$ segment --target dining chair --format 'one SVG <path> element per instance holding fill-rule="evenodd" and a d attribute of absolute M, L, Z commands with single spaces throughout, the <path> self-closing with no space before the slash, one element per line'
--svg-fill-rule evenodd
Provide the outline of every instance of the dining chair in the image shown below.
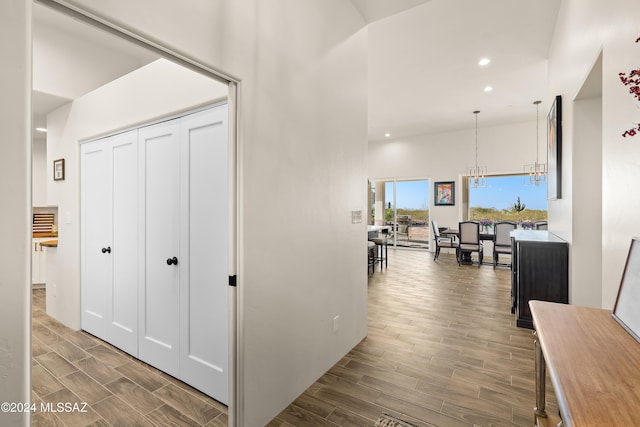
<path fill-rule="evenodd" d="M 493 264 L 494 270 L 497 265 L 499 260 L 499 254 L 511 254 L 511 241 L 510 232 L 516 229 L 517 225 L 515 222 L 509 221 L 499 221 L 494 224 L 495 239 L 493 249 Z M 512 264 L 506 264 L 510 266 Z"/>
<path fill-rule="evenodd" d="M 483 256 L 483 246 L 480 237 L 480 227 L 478 221 L 463 221 L 459 223 L 459 239 L 458 260 L 458 264 L 461 264 L 463 253 L 467 253 L 478 252 L 478 268 L 482 264 Z"/>
<path fill-rule="evenodd" d="M 458 250 L 459 246 L 457 242 L 454 241 L 455 237 L 454 235 L 442 236 L 438 227 L 437 222 L 432 220 L 431 223 L 433 231 L 434 237 L 435 247 L 434 262 L 439 256 L 441 248 L 452 248 L 456 250 L 456 259 L 458 259 Z"/>

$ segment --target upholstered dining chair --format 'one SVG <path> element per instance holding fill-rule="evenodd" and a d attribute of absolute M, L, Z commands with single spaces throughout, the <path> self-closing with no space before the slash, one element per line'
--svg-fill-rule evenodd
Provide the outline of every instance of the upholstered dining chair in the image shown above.
<path fill-rule="evenodd" d="M 462 257 L 464 252 L 478 252 L 478 268 L 482 264 L 483 256 L 483 246 L 480 240 L 480 227 L 478 221 L 463 221 L 459 223 L 459 239 L 458 260 L 458 264 L 461 265 Z"/>
<path fill-rule="evenodd" d="M 434 238 L 435 245 L 434 262 L 439 256 L 441 248 L 452 248 L 456 250 L 456 259 L 458 259 L 458 250 L 459 246 L 457 242 L 453 240 L 456 238 L 452 235 L 446 236 L 440 236 L 440 231 L 438 227 L 437 222 L 432 220 L 431 222 Z"/>
<path fill-rule="evenodd" d="M 510 232 L 516 229 L 517 225 L 515 222 L 509 221 L 499 221 L 494 224 L 495 239 L 493 249 L 493 264 L 494 270 L 497 265 L 499 260 L 499 254 L 511 254 L 511 241 Z"/>
<path fill-rule="evenodd" d="M 538 230 L 547 230 L 548 228 L 548 223 L 545 221 L 540 221 L 535 223 L 535 229 Z"/>

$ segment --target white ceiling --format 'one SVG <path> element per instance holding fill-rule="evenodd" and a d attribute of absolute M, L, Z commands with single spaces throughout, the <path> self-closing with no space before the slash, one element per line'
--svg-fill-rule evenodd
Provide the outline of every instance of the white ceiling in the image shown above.
<path fill-rule="evenodd" d="M 363 17 L 367 23 L 371 23 L 419 5 L 432 0 L 350 0 Z"/>
<path fill-rule="evenodd" d="M 33 85 L 32 104 L 34 127 L 46 127 L 46 114 L 79 97 L 159 58 L 158 55 L 106 32 L 93 28 L 85 23 L 71 18 L 38 3 L 33 4 Z"/>
<path fill-rule="evenodd" d="M 473 110 L 480 110 L 479 127 L 535 120 L 535 100 L 542 100 L 541 111 L 547 110 L 547 57 L 560 0 L 350 0 L 369 24 L 369 141 L 384 139 L 384 133 L 390 133 L 392 139 L 421 134 L 434 133 L 473 127 L 475 122 Z M 114 36 L 89 27 L 36 3 L 34 7 L 34 123 L 40 126 L 46 113 L 75 98 L 154 60 L 157 56 Z M 485 56 L 493 60 L 487 67 L 479 67 L 476 62 Z M 488 84 L 494 90 L 486 94 L 483 90 Z"/>
<path fill-rule="evenodd" d="M 560 0 L 433 0 L 370 24 L 369 93 L 369 140 L 384 139 L 384 134 L 389 132 L 392 138 L 470 128 L 475 124 L 474 110 L 480 110 L 479 127 L 531 120 L 535 120 L 534 100 L 542 100 L 541 111 L 547 110 L 547 58 Z M 482 57 L 489 57 L 492 62 L 483 68 L 476 64 Z M 493 86 L 493 91 L 486 94 L 483 90 L 485 86 Z"/>

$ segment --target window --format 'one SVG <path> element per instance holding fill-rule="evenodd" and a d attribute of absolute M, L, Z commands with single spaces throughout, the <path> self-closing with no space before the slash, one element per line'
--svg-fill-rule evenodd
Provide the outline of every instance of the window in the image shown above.
<path fill-rule="evenodd" d="M 485 220 L 490 223 L 500 220 L 517 221 L 523 228 L 531 228 L 536 221 L 547 221 L 547 190 L 546 185 L 536 186 L 524 185 L 525 179 L 529 176 L 519 175 L 502 175 L 486 177 L 487 188 L 475 188 L 469 187 L 469 219 L 481 221 Z"/>

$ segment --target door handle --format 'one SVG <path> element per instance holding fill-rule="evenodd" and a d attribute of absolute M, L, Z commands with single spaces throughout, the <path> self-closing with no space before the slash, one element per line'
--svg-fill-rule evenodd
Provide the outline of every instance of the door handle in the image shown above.
<path fill-rule="evenodd" d="M 168 258 L 166 262 L 167 262 L 167 265 L 176 265 L 178 264 L 178 260 L 177 257 L 172 257 L 174 258 Z"/>
<path fill-rule="evenodd" d="M 106 253 L 111 253 L 111 250 L 110 245 L 109 247 L 103 248 L 101 250 L 103 254 Z"/>

